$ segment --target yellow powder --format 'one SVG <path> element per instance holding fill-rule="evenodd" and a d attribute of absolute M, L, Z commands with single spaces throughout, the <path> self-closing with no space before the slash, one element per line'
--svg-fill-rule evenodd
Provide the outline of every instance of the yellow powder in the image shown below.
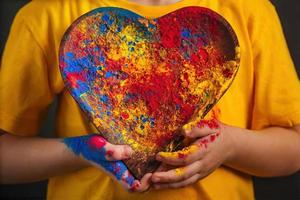
<path fill-rule="evenodd" d="M 186 147 L 179 151 L 173 152 L 160 152 L 159 155 L 165 158 L 169 158 L 173 159 L 184 158 L 191 154 L 197 152 L 195 151 L 199 150 L 199 146 L 195 145 L 191 145 L 191 146 Z"/>
<path fill-rule="evenodd" d="M 185 167 L 180 167 L 182 168 L 177 168 L 175 169 L 175 173 L 177 176 L 181 176 L 185 171 Z"/>

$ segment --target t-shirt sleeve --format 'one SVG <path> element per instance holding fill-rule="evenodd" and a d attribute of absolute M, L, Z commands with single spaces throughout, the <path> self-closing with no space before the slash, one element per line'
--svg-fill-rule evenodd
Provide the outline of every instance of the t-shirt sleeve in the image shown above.
<path fill-rule="evenodd" d="M 281 126 L 290 127 L 296 124 L 300 124 L 300 83 L 287 47 L 286 43 L 278 16 L 274 7 L 268 0 L 263 0 L 259 9 L 250 17 L 248 26 L 252 45 L 254 68 L 254 80 L 255 84 L 254 89 L 254 97 L 252 125 L 252 129 L 260 129 L 269 126 Z"/>
<path fill-rule="evenodd" d="M 52 102 L 54 95 L 50 88 L 46 58 L 43 50 L 36 39 L 33 32 L 30 28 L 20 12 L 19 12 L 15 18 L 6 44 L 1 62 L 0 73 L 0 129 L 16 135 L 28 136 L 37 135 L 41 123 L 49 105 Z"/>

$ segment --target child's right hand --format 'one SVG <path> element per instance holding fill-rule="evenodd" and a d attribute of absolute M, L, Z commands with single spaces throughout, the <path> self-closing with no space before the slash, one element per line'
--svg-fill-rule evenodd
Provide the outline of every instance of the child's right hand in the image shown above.
<path fill-rule="evenodd" d="M 92 134 L 88 135 L 76 137 L 66 138 L 63 141 L 70 150 L 77 155 L 82 157 L 94 166 L 102 168 L 106 171 L 122 184 L 124 188 L 130 191 L 134 191 L 141 192 L 145 191 L 149 188 L 149 184 L 151 176 L 150 173 L 145 175 L 140 181 L 135 179 L 131 173 L 128 170 L 125 164 L 121 160 L 130 158 L 132 150 L 129 146 L 125 145 L 115 145 L 108 142 L 102 137 L 96 134 Z"/>

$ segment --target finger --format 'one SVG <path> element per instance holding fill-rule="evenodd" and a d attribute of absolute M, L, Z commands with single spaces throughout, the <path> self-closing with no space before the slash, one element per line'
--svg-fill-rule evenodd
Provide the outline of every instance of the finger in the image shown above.
<path fill-rule="evenodd" d="M 118 160 L 128 156 L 123 156 L 123 154 L 130 154 L 127 146 L 121 145 L 115 145 L 108 143 L 104 138 L 99 135 L 95 134 L 91 134 L 89 135 L 69 138 L 65 138 L 63 141 L 67 146 L 71 150 L 77 155 L 81 156 L 92 164 L 99 168 L 100 167 L 109 173 L 113 177 L 123 184 L 123 186 L 129 190 L 133 189 L 138 187 L 139 183 L 132 175 L 128 170 L 126 165 L 121 161 L 109 161 L 106 155 L 108 151 L 113 151 L 113 153 L 109 155 L 109 158 Z"/>
<path fill-rule="evenodd" d="M 102 170 L 106 171 L 111 177 L 115 179 L 122 184 L 123 187 L 129 190 L 131 188 L 136 184 L 136 181 L 134 177 L 129 171 L 126 165 L 121 161 L 116 161 L 98 160 L 94 160 L 96 161 L 92 161 L 91 164 L 98 168 L 102 168 Z"/>
<path fill-rule="evenodd" d="M 151 182 L 152 173 L 148 173 L 144 175 L 140 181 L 139 182 L 138 180 L 139 184 L 137 184 L 133 187 L 130 190 L 130 191 L 141 192 L 147 191 L 149 189 Z"/>
<path fill-rule="evenodd" d="M 130 158 L 130 157 L 133 152 L 133 151 L 130 146 L 126 145 L 115 145 L 107 142 L 107 144 L 105 146 L 105 158 L 109 161 L 113 161 L 122 160 Z"/>
<path fill-rule="evenodd" d="M 129 171 L 126 165 L 121 161 L 103 161 L 100 163 L 98 163 L 99 165 L 118 181 L 120 182 L 123 187 L 129 191 L 138 191 L 141 185 L 141 183 L 140 181 L 135 179 L 134 177 Z"/>
<path fill-rule="evenodd" d="M 131 192 L 142 192 L 147 190 L 150 186 L 150 182 L 152 174 L 151 173 L 147 173 L 140 181 L 135 179 L 133 175 L 130 172 L 127 167 L 123 162 L 119 161 L 111 161 L 113 162 L 106 161 L 110 166 L 104 167 L 119 181 L 120 181 L 124 188 Z"/>
<path fill-rule="evenodd" d="M 201 146 L 200 146 L 196 143 L 184 148 L 181 150 L 174 152 L 159 152 L 156 157 L 157 160 L 162 162 L 166 164 L 178 166 L 183 165 L 187 165 L 192 163 L 200 159 L 204 156 L 205 152 L 206 151 L 201 151 Z"/>
<path fill-rule="evenodd" d="M 221 124 L 217 119 L 212 119 L 208 120 L 201 120 L 197 123 L 197 127 L 199 128 L 208 127 L 211 129 L 219 129 Z"/>
<path fill-rule="evenodd" d="M 99 135 L 95 134 L 88 136 L 88 140 L 87 143 L 91 150 L 92 151 L 99 154 L 99 157 L 103 157 L 102 159 L 108 160 L 109 161 L 113 161 L 126 159 L 130 157 L 130 156 L 133 152 L 131 148 L 129 146 L 125 145 L 115 145 L 108 142 L 102 137 Z"/>
<path fill-rule="evenodd" d="M 166 171 L 167 171 L 174 168 L 175 167 L 164 163 L 160 163 L 162 164 L 155 170 L 155 172 Z"/>
<path fill-rule="evenodd" d="M 121 182 L 124 188 L 126 188 L 128 191 L 133 192 L 138 190 L 141 185 L 140 181 L 135 179 L 131 173 L 127 170 L 127 166 L 125 171 L 124 169 L 124 171 L 120 179 L 118 176 L 116 176 L 117 180 L 121 180 Z M 121 161 L 116 161 L 119 162 Z"/>
<path fill-rule="evenodd" d="M 191 177 L 197 173 L 201 167 L 201 161 L 197 161 L 185 167 L 182 167 L 178 168 L 163 172 L 155 172 L 152 176 L 152 182 L 157 183 L 175 182 L 182 181 Z"/>
<path fill-rule="evenodd" d="M 155 170 L 155 172 L 166 171 L 167 169 L 167 165 L 163 163 Z"/>
<path fill-rule="evenodd" d="M 202 177 L 201 175 L 197 173 L 198 174 L 196 174 L 189 178 L 183 181 L 172 183 L 163 183 L 155 184 L 153 187 L 156 189 L 173 188 L 179 188 L 187 186 L 196 182 Z"/>
<path fill-rule="evenodd" d="M 186 137 L 193 138 L 201 137 L 206 136 L 213 133 L 219 132 L 220 130 L 221 123 L 217 120 L 216 119 L 213 119 L 209 120 L 200 120 L 197 125 L 190 130 L 185 130 L 184 133 Z"/>
<path fill-rule="evenodd" d="M 218 131 L 217 133 L 211 134 L 207 136 L 201 138 L 196 141 L 195 140 L 195 144 L 204 148 L 207 148 L 209 145 L 210 144 L 214 142 L 215 142 L 215 141 L 220 135 L 220 134 Z"/>

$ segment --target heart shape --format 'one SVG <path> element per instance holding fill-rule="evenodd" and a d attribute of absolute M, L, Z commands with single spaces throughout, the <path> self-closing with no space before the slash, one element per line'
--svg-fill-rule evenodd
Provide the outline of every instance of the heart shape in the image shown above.
<path fill-rule="evenodd" d="M 70 93 L 100 132 L 109 142 L 116 144 L 129 144 L 135 152 L 131 159 L 124 161 L 135 177 L 140 178 L 147 172 L 155 170 L 159 164 L 155 159 L 156 153 L 160 151 L 172 151 L 182 144 L 180 135 L 180 131 L 184 124 L 191 123 L 203 118 L 229 87 L 237 72 L 239 64 L 239 47 L 237 37 L 228 22 L 220 15 L 209 9 L 201 7 L 185 7 L 156 19 L 147 19 L 131 11 L 119 8 L 107 7 L 94 10 L 82 16 L 75 21 L 66 32 L 61 43 L 59 59 L 59 65 L 64 82 Z"/>

